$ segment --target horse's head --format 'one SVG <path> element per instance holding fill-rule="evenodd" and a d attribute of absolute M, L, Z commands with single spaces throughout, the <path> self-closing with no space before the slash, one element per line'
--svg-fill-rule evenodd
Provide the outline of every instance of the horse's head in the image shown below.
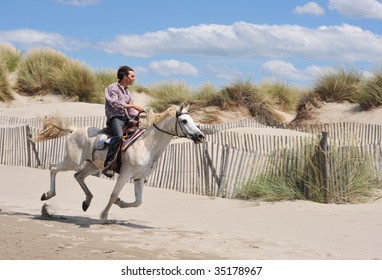
<path fill-rule="evenodd" d="M 205 136 L 195 123 L 194 121 L 188 113 L 188 109 L 189 107 L 188 105 L 185 109 L 182 105 L 176 113 L 177 126 L 179 126 L 181 132 L 177 132 L 177 136 L 184 137 L 188 138 L 192 140 L 197 144 L 203 142 L 205 138 Z"/>
<path fill-rule="evenodd" d="M 173 136 L 188 138 L 192 140 L 197 144 L 203 142 L 205 138 L 205 136 L 195 123 L 188 113 L 188 105 L 185 109 L 182 104 L 180 108 L 177 106 L 173 105 L 165 111 L 161 113 L 157 114 L 149 114 L 147 119 L 147 123 L 149 126 L 152 125 L 158 130 L 166 134 Z"/>

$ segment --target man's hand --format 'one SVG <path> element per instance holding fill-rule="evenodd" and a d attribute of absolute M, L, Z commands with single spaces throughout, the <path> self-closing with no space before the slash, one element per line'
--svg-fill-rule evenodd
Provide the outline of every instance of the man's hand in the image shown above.
<path fill-rule="evenodd" d="M 135 109 L 140 112 L 145 111 L 144 108 L 138 105 L 134 105 L 134 109 Z"/>
<path fill-rule="evenodd" d="M 139 112 L 145 111 L 144 110 L 144 108 L 138 105 L 134 104 L 125 104 L 125 108 L 128 109 L 132 108 L 138 111 Z"/>

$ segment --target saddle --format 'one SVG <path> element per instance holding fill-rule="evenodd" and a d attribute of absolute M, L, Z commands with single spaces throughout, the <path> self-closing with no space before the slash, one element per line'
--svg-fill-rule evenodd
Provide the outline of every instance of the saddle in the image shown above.
<path fill-rule="evenodd" d="M 134 133 L 137 128 L 138 130 L 139 124 L 139 118 L 137 117 L 134 119 L 128 119 L 125 124 L 123 128 L 124 137 L 126 134 L 127 136 Z M 106 124 L 106 127 L 102 129 L 104 134 L 111 136 L 112 134 L 112 130 L 110 126 L 110 121 L 108 120 Z"/>
<path fill-rule="evenodd" d="M 111 162 L 113 170 L 119 174 L 122 161 L 121 163 L 121 155 L 145 132 L 146 128 L 139 128 L 139 120 L 137 116 L 137 119 L 129 119 L 123 128 L 123 133 L 122 140 L 112 162 Z M 101 131 L 96 137 L 94 144 L 94 150 L 103 150 L 108 144 L 112 136 L 112 131 L 109 122 L 107 122 L 107 126 L 101 130 Z"/>

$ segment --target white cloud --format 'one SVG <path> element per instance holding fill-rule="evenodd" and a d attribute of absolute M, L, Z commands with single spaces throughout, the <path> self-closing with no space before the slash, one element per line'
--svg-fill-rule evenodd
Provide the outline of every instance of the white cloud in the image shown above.
<path fill-rule="evenodd" d="M 149 74 L 148 73 L 151 71 L 145 67 L 141 66 L 134 66 L 134 70 L 136 74 L 137 72 L 138 76 Z"/>
<path fill-rule="evenodd" d="M 43 32 L 35 30 L 29 29 L 17 29 L 19 30 L 5 31 L 0 31 L 0 41 L 5 42 L 16 45 L 22 49 L 28 49 L 36 47 L 46 47 L 55 49 L 70 50 L 77 50 L 80 48 L 86 47 L 86 43 L 77 40 L 69 37 L 66 37 L 56 33 Z"/>
<path fill-rule="evenodd" d="M 302 70 L 302 73 L 308 77 L 308 79 L 315 79 L 330 71 L 334 71 L 336 70 L 332 67 L 326 67 L 328 66 L 323 67 L 315 65 L 312 65 L 306 68 L 307 69 Z"/>
<path fill-rule="evenodd" d="M 329 0 L 329 7 L 331 10 L 335 10 L 342 15 L 350 17 L 359 18 L 367 18 L 382 19 L 382 4 L 380 1 L 374 0 Z"/>
<path fill-rule="evenodd" d="M 330 70 L 334 70 L 330 67 L 322 67 L 315 65 L 311 65 L 304 69 L 298 69 L 291 63 L 280 60 L 272 60 L 266 62 L 262 64 L 262 68 L 267 74 L 276 78 L 285 80 L 310 81 L 320 76 L 324 73 Z"/>
<path fill-rule="evenodd" d="M 275 59 L 295 57 L 301 57 L 311 59 L 333 59 L 351 61 L 363 60 L 374 61 L 382 58 L 382 37 L 356 26 L 345 24 L 337 26 L 323 26 L 316 28 L 311 28 L 295 25 L 259 25 L 243 22 L 238 22 L 231 25 L 214 25 L 216 24 L 193 26 L 186 28 L 175 28 L 137 35 L 120 35 L 108 42 L 100 42 L 97 47 L 108 53 L 119 53 L 131 57 L 151 57 L 156 55 L 171 54 L 191 55 L 239 58 L 268 58 Z"/>
<path fill-rule="evenodd" d="M 366 79 L 371 79 L 375 77 L 375 73 L 365 70 L 361 72 L 363 77 Z"/>
<path fill-rule="evenodd" d="M 237 80 L 250 78 L 250 73 L 245 74 L 244 72 L 235 67 L 231 67 L 227 65 L 207 64 L 205 65 L 206 69 L 215 77 L 219 79 L 221 79 L 232 82 Z"/>
<path fill-rule="evenodd" d="M 195 67 L 188 63 L 175 60 L 163 60 L 161 61 L 154 61 L 149 64 L 148 68 L 152 71 L 153 71 L 162 76 L 166 77 L 175 75 L 192 76 L 198 76 L 198 71 Z"/>
<path fill-rule="evenodd" d="M 296 80 L 302 80 L 303 76 L 300 72 L 300 71 L 295 68 L 293 64 L 280 60 L 272 60 L 266 62 L 262 64 L 261 68 L 273 76 L 280 78 L 284 78 Z"/>
<path fill-rule="evenodd" d="M 95 5 L 101 2 L 101 0 L 54 0 L 59 3 L 68 5 L 73 6 L 81 7 Z"/>
<path fill-rule="evenodd" d="M 321 16 L 325 14 L 325 12 L 323 8 L 318 4 L 315 2 L 309 2 L 302 6 L 297 6 L 294 10 L 295 13 L 298 14 L 310 14 L 318 16 Z"/>

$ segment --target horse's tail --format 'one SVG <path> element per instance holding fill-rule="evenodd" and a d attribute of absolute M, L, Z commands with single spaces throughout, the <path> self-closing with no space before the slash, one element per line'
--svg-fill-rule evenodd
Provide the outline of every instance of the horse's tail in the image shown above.
<path fill-rule="evenodd" d="M 52 116 L 46 116 L 42 118 L 43 129 L 31 140 L 35 142 L 46 140 L 58 138 L 66 135 L 73 132 L 74 131 L 70 128 L 66 127 L 68 125 L 64 123 L 64 122 L 63 118 Z"/>

